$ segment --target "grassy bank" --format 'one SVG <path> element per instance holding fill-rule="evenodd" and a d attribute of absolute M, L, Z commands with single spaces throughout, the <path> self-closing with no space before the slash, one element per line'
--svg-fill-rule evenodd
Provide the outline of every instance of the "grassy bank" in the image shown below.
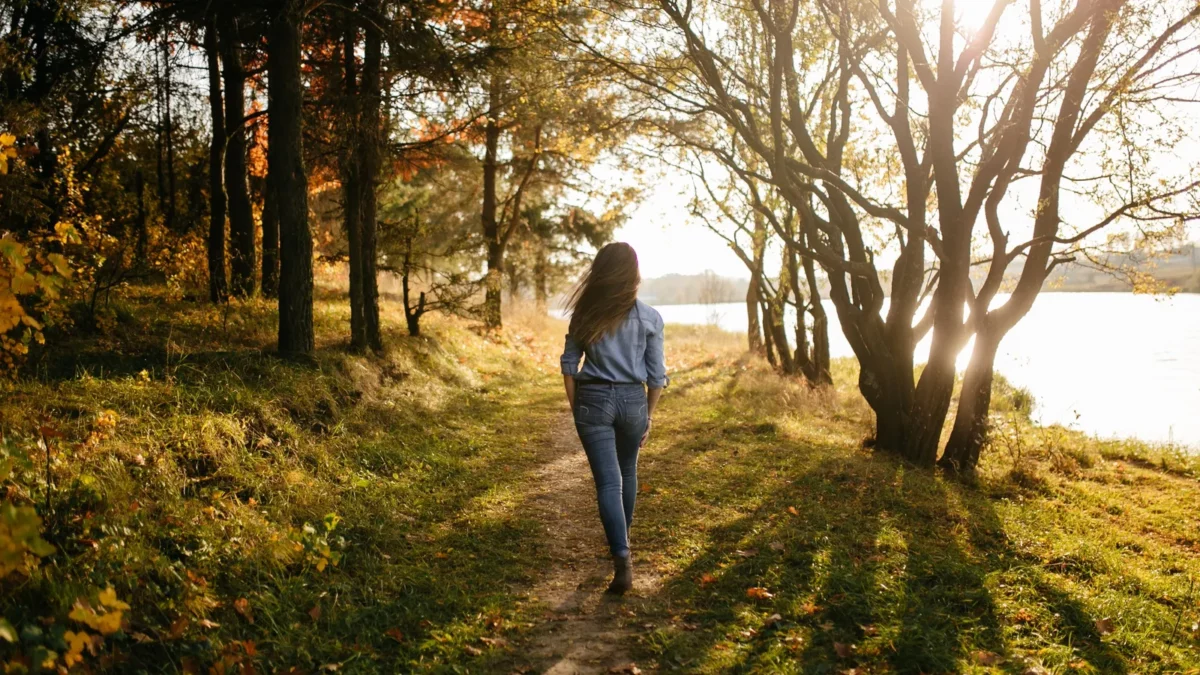
<path fill-rule="evenodd" d="M 37 508 L 54 551 L 0 581 L 13 644 L 0 632 L 0 662 L 35 664 L 52 652 L 59 665 L 71 650 L 70 632 L 92 635 L 77 667 L 120 672 L 248 672 L 502 672 L 539 668 L 526 657 L 525 642 L 545 609 L 522 593 L 544 567 L 544 532 L 524 508 L 542 449 L 565 415 L 556 367 L 561 324 L 517 317 L 501 335 L 480 336 L 464 321 L 432 318 L 420 340 L 390 333 L 388 356 L 370 359 L 343 351 L 347 308 L 331 298 L 317 303 L 319 357 L 314 365 L 288 363 L 271 356 L 271 307 L 253 303 L 225 312 L 146 299 L 130 305 L 112 335 L 78 339 L 35 367 L 36 377 L 6 389 L 0 414 L 5 456 L 27 457 L 3 484 L 13 505 Z M 1199 673 L 1200 569 L 1200 487 L 1195 460 L 1131 443 L 1096 443 L 1066 430 L 1029 427 L 1019 392 L 1002 391 L 998 432 L 977 486 L 960 485 L 862 449 L 871 415 L 853 389 L 853 363 L 838 363 L 836 391 L 814 392 L 741 355 L 741 337 L 704 329 L 671 327 L 667 347 L 673 380 L 641 462 L 642 487 L 633 537 L 639 565 L 664 575 L 654 593 L 628 599 L 620 619 L 635 628 L 639 667 L 684 672 L 998 672 Z M 120 619 L 107 633 L 81 619 L 80 606 Z M 387 307 L 386 325 L 403 325 L 394 307 Z"/>
<path fill-rule="evenodd" d="M 853 364 L 841 363 L 836 394 L 817 394 L 775 377 L 760 364 L 711 359 L 688 363 L 660 416 L 659 440 L 644 454 L 642 476 L 653 487 L 640 503 L 644 545 L 668 576 L 652 629 L 643 636 L 644 653 L 658 665 L 694 672 L 1037 672 L 1162 673 L 1200 672 L 1200 634 L 1197 630 L 1200 571 L 1200 492 L 1194 458 L 1133 443 L 1101 443 L 1062 429 L 1035 429 L 1022 421 L 1023 393 L 1002 389 L 997 442 L 989 449 L 979 484 L 969 488 L 860 449 L 870 415 L 852 389 Z M 705 339 L 676 330 L 676 348 Z"/>
<path fill-rule="evenodd" d="M 8 436 L 6 451 L 33 459 L 6 484 L 15 503 L 36 505 L 45 523 L 45 539 L 57 549 L 26 577 L 18 572 L 3 582 L 4 616 L 21 636 L 19 660 L 41 662 L 53 651 L 61 663 L 69 645 L 63 633 L 83 626 L 67 616 L 78 599 L 97 607 L 98 592 L 110 586 L 128 606 L 120 631 L 106 637 L 94 656 L 83 650 L 84 664 L 123 672 L 201 670 L 252 663 L 266 673 L 288 669 L 395 672 L 455 666 L 484 671 L 496 656 L 479 638 L 499 637 L 522 617 L 509 588 L 526 580 L 538 559 L 530 524 L 516 508 L 548 406 L 537 359 L 540 338 L 516 330 L 494 339 L 481 338 L 460 321 L 429 319 L 426 338 L 387 335 L 391 350 L 383 360 L 350 355 L 342 347 L 347 306 L 330 300 L 317 303 L 319 355 L 315 366 L 284 362 L 264 351 L 272 344 L 271 306 L 255 303 L 225 312 L 190 305 L 160 306 L 151 299 L 130 306 L 113 336 L 76 341 L 37 368 L 38 378 L 5 391 L 0 423 Z M 45 454 L 37 446 L 39 426 L 50 442 L 49 490 Z M 404 325 L 401 317 L 388 313 L 388 326 Z"/>

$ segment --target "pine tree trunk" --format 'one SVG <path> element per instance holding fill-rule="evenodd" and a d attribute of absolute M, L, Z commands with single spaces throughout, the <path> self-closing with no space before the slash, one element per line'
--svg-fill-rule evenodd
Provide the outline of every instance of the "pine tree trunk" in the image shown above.
<path fill-rule="evenodd" d="M 364 23 L 365 33 L 364 59 L 361 90 L 363 118 L 360 122 L 363 146 L 360 182 L 362 191 L 361 210 L 361 234 L 363 314 L 368 347 L 378 352 L 383 349 L 378 297 L 377 258 L 377 200 L 376 191 L 381 160 L 380 146 L 384 143 L 382 112 L 382 35 L 377 21 L 367 19 Z M 370 10 L 378 10 L 380 4 L 373 2 L 367 4 Z"/>
<path fill-rule="evenodd" d="M 342 108 L 343 140 L 342 152 L 343 224 L 348 244 L 350 319 L 350 345 L 353 350 L 364 350 L 367 342 L 364 317 L 362 248 L 361 179 L 363 141 L 359 131 L 359 103 L 356 68 L 356 53 L 358 33 L 354 18 L 348 14 L 344 17 L 343 60 L 343 104 Z"/>
<path fill-rule="evenodd" d="M 210 107 L 213 131 L 210 146 L 209 179 L 210 221 L 207 242 L 207 254 L 210 301 L 216 303 L 224 302 L 228 296 L 225 266 L 225 234 L 226 200 L 222 179 L 223 173 L 222 166 L 225 149 L 224 120 L 215 18 L 211 14 L 207 17 L 204 38 L 208 67 Z"/>
<path fill-rule="evenodd" d="M 145 188 L 143 169 L 136 170 L 134 189 L 137 201 L 137 236 L 136 251 L 137 267 L 143 269 L 150 267 L 147 257 L 148 235 L 148 226 L 144 195 Z"/>
<path fill-rule="evenodd" d="M 263 202 L 261 216 L 262 240 L 262 258 L 261 287 L 263 298 L 276 298 L 278 294 L 279 282 L 279 225 L 277 209 L 277 199 L 273 194 L 269 179 L 263 185 Z"/>
<path fill-rule="evenodd" d="M 307 179 L 303 160 L 301 52 L 302 5 L 294 0 L 287 0 L 271 20 L 268 32 L 268 103 L 271 116 L 268 134 L 269 189 L 277 199 L 280 236 L 279 350 L 282 355 L 308 357 L 314 350 L 313 310 L 313 245 L 308 222 Z"/>
<path fill-rule="evenodd" d="M 546 243 L 539 238 L 536 250 L 536 259 L 534 269 L 535 302 L 537 311 L 541 314 L 545 314 L 548 306 L 548 276 L 549 264 Z"/>
<path fill-rule="evenodd" d="M 169 43 L 165 34 L 162 39 L 162 48 L 164 64 L 164 105 L 163 130 L 165 154 L 166 193 L 165 226 L 171 230 L 176 226 L 177 214 L 175 155 L 173 136 L 173 122 L 171 106 L 171 99 L 172 87 Z"/>
<path fill-rule="evenodd" d="M 224 170 L 229 212 L 231 288 L 234 295 L 244 298 L 254 295 L 256 285 L 255 274 L 257 266 L 253 214 L 247 178 L 247 145 L 244 120 L 245 114 L 244 94 L 245 78 L 237 22 L 232 10 L 227 10 L 221 16 L 220 44 L 224 79 L 226 144 Z"/>
<path fill-rule="evenodd" d="M 493 74 L 489 88 L 489 110 L 485 130 L 485 153 L 483 165 L 482 227 L 487 247 L 487 271 L 485 281 L 485 298 L 483 316 L 485 325 L 490 328 L 500 328 L 502 323 L 501 290 L 504 273 L 504 248 L 497 218 L 497 190 L 496 179 L 498 167 L 497 155 L 499 139 L 501 131 L 497 120 L 501 99 L 500 76 Z"/>

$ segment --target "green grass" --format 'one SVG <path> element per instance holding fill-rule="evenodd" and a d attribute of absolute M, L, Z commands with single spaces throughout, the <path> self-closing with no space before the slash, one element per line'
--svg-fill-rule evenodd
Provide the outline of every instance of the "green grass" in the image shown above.
<path fill-rule="evenodd" d="M 544 417 L 552 410 L 529 346 L 509 338 L 489 342 L 468 331 L 461 322 L 430 320 L 427 339 L 388 335 L 392 350 L 383 360 L 350 355 L 338 346 L 344 308 L 324 301 L 317 306 L 320 349 L 315 367 L 287 363 L 267 354 L 270 306 L 254 304 L 236 309 L 233 329 L 205 308 L 138 306 L 116 336 L 73 344 L 73 353 L 41 368 L 39 377 L 6 391 L 0 426 L 27 439 L 40 419 L 65 437 L 52 445 L 50 507 L 45 507 L 45 466 L 41 456 L 11 484 L 17 502 L 38 504 L 49 540 L 57 549 L 30 577 L 6 579 L 4 616 L 19 629 L 52 623 L 39 642 L 62 653 L 61 629 L 73 601 L 112 584 L 131 608 L 124 631 L 106 640 L 104 656 L 115 671 L 177 671 L 192 662 L 205 668 L 223 655 L 243 658 L 249 640 L 264 671 L 340 664 L 340 673 L 484 668 L 496 655 L 470 653 L 484 636 L 500 636 L 523 617 L 510 591 L 539 561 L 531 523 L 518 508 Z M 327 513 L 341 519 L 328 539 L 336 567 L 296 549 L 317 544 Z M 79 446 L 109 409 L 118 417 L 110 438 Z"/>
<path fill-rule="evenodd" d="M 779 379 L 759 365 L 717 361 L 678 375 L 658 419 L 658 440 L 643 454 L 641 479 L 654 487 L 639 503 L 642 546 L 667 575 L 652 624 L 641 640 L 647 663 L 687 672 L 1030 672 L 1165 673 L 1200 672 L 1199 589 L 1188 590 L 1200 577 L 1200 486 L 1188 469 L 1196 464 L 1179 454 L 1166 465 L 1141 459 L 1156 451 L 1130 443 L 1098 443 L 1059 429 L 1019 428 L 1026 447 L 1018 459 L 1003 447 L 990 447 L 979 484 L 969 487 L 860 448 L 869 417 L 850 388 L 852 364 L 840 364 L 836 395 L 818 395 Z M 998 400 L 998 410 L 1029 410 L 1018 394 L 1016 402 Z M 764 588 L 772 597 L 749 597 L 750 588 Z"/>
<path fill-rule="evenodd" d="M 313 366 L 272 357 L 272 307 L 254 302 L 223 313 L 200 305 L 160 303 L 153 295 L 130 303 L 113 334 L 75 339 L 31 367 L 34 376 L 5 389 L 0 415 L 8 452 L 25 452 L 33 460 L 3 485 L 13 503 L 37 507 L 55 552 L 30 571 L 0 579 L 1 614 L 17 628 L 24 657 L 39 646 L 61 652 L 72 604 L 111 585 L 130 607 L 124 624 L 83 665 L 113 672 L 232 672 L 250 662 L 261 672 L 312 672 L 334 665 L 342 672 L 509 672 L 542 609 L 519 594 L 544 565 L 539 526 L 524 514 L 539 451 L 564 411 L 556 364 L 561 325 L 524 316 L 499 335 L 481 337 L 462 321 L 433 318 L 420 340 L 389 333 L 389 354 L 370 358 L 345 352 L 346 306 L 329 297 L 317 302 L 318 356 Z M 998 385 L 996 432 L 976 485 L 966 486 L 863 449 L 871 414 L 854 390 L 854 363 L 837 362 L 834 391 L 815 392 L 741 355 L 742 338 L 710 329 L 670 327 L 667 356 L 673 379 L 641 461 L 641 492 L 634 534 L 638 566 L 659 568 L 665 580 L 655 595 L 630 603 L 641 667 L 683 672 L 942 673 L 1200 673 L 1200 587 L 1200 510 L 1197 461 L 1174 449 L 1092 440 L 1062 429 L 1030 427 L 1024 393 Z M 37 432 L 53 428 L 49 489 Z M 17 647 L 0 640 L 0 663 L 16 658 Z M 403 325 L 389 305 L 386 324 Z"/>

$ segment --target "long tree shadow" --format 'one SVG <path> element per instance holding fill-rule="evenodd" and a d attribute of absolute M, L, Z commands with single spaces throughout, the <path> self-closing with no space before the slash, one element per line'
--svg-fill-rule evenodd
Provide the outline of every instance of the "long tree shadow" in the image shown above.
<path fill-rule="evenodd" d="M 721 420 L 682 430 L 679 441 L 657 453 L 654 464 L 670 474 L 670 499 L 644 499 L 642 519 L 663 522 L 650 546 L 660 550 L 687 550 L 686 563 L 671 575 L 656 597 L 667 625 L 645 636 L 647 654 L 668 670 L 734 672 L 824 672 L 883 663 L 900 673 L 953 672 L 974 661 L 1022 673 L 1030 664 L 1010 656 L 1006 625 L 989 588 L 989 578 L 1017 566 L 1034 564 L 1013 547 L 988 495 L 884 455 L 850 454 L 835 442 L 822 446 L 775 437 L 774 425 L 730 409 Z M 1034 587 L 1059 619 L 1058 643 L 1074 646 L 1082 659 L 1101 672 L 1124 673 L 1127 667 L 1120 653 L 1097 636 L 1094 619 L 1080 601 L 1044 577 Z M 719 524 L 708 527 L 694 509 L 712 513 Z M 741 434 L 723 444 L 723 433 Z M 705 528 L 702 534 L 688 535 L 695 527 Z"/>

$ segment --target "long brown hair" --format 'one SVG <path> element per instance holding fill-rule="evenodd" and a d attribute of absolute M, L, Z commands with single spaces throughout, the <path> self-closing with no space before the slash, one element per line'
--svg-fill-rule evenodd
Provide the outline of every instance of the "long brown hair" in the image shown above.
<path fill-rule="evenodd" d="M 584 346 L 593 344 L 615 329 L 626 317 L 636 301 L 640 278 L 637 255 L 631 245 L 621 242 L 613 242 L 601 248 L 569 299 L 568 307 L 571 311 L 569 333 L 580 344 Z"/>

